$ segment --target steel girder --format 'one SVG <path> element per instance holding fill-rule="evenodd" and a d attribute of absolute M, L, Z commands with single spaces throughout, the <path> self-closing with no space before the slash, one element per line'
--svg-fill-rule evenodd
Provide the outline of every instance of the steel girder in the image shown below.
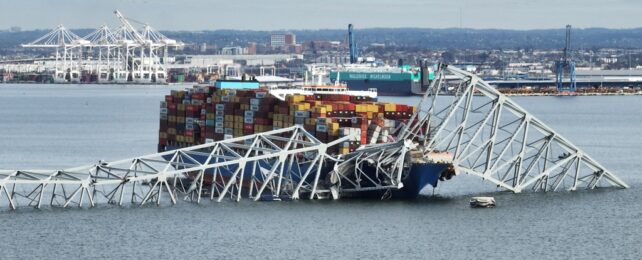
<path fill-rule="evenodd" d="M 345 137 L 327 144 L 321 142 L 298 125 L 278 130 L 235 138 L 212 143 L 112 162 L 100 162 L 96 164 L 58 171 L 0 171 L 0 206 L 14 209 L 20 206 L 31 206 L 38 208 L 47 204 L 52 207 L 93 206 L 100 203 L 144 205 L 150 203 L 162 204 L 164 196 L 168 197 L 167 201 L 174 204 L 180 199 L 198 202 L 204 196 L 209 196 L 213 200 L 220 201 L 227 198 L 237 201 L 244 197 L 255 200 L 264 199 L 297 199 L 303 197 L 313 199 L 328 197 L 330 191 L 320 181 L 325 160 L 337 160 L 326 154 L 327 148 L 344 141 L 351 137 Z"/>
<path fill-rule="evenodd" d="M 455 170 L 459 173 L 467 173 L 491 182 L 500 188 L 518 193 L 528 189 L 536 191 L 576 190 L 580 188 L 593 189 L 597 187 L 607 187 L 628 188 L 625 183 L 579 148 L 507 97 L 475 75 L 451 66 L 441 65 L 437 77 L 425 94 L 409 125 L 402 130 L 401 137 L 422 142 L 425 154 L 434 151 L 445 151 L 453 153 Z M 447 92 L 455 95 L 439 95 Z"/>
<path fill-rule="evenodd" d="M 403 188 L 402 176 L 409 171 L 411 164 L 409 151 L 417 145 L 409 141 L 401 140 L 396 142 L 384 144 L 376 144 L 364 146 L 352 153 L 339 157 L 340 160 L 335 164 L 333 170 L 330 174 L 330 182 L 338 194 L 378 190 L 390 190 Z"/>

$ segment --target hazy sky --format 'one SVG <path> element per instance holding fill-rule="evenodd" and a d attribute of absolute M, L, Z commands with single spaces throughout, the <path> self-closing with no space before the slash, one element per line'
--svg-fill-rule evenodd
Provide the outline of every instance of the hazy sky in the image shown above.
<path fill-rule="evenodd" d="M 561 28 L 568 23 L 577 28 L 596 27 L 619 28 L 633 28 L 642 27 L 642 0 L 444 0 L 440 1 L 428 0 L 231 0 L 224 1 L 212 0 L 19 0 L 0 0 L 0 29 L 18 25 L 24 29 L 51 28 L 61 23 L 70 28 L 94 28 L 104 24 L 113 25 L 117 22 L 112 10 L 119 9 L 127 16 L 165 30 L 242 29 L 264 30 L 291 29 L 345 28 L 351 22 L 358 28 L 375 27 L 408 27 L 441 28 L 454 27 L 479 28 L 526 29 Z"/>

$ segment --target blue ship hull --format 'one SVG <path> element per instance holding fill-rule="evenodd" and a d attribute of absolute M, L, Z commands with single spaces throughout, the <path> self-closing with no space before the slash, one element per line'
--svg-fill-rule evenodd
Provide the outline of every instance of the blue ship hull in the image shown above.
<path fill-rule="evenodd" d="M 450 179 L 451 176 L 446 177 L 445 172 L 450 166 L 450 164 L 444 163 L 427 163 L 425 164 L 413 164 L 409 172 L 404 176 L 402 178 L 403 188 L 388 191 L 386 190 L 378 190 L 362 192 L 357 192 L 349 194 L 348 197 L 370 199 L 387 199 L 411 200 L 420 196 L 423 189 L 428 186 L 437 187 L 440 178 L 445 178 Z M 374 172 L 374 168 L 373 170 L 369 172 Z"/>

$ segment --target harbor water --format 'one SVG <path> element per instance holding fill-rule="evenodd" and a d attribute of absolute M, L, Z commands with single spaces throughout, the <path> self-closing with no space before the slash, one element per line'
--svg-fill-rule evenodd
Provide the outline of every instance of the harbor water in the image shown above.
<path fill-rule="evenodd" d="M 151 258 L 171 259 L 178 258 L 327 259 L 382 258 L 405 259 L 607 259 L 636 259 L 642 255 L 642 155 L 642 96 L 597 96 L 593 97 L 513 97 L 519 104 L 587 152 L 632 187 L 624 190 L 603 189 L 591 191 L 517 194 L 499 193 L 493 185 L 471 176 L 460 175 L 434 189 L 424 190 L 426 197 L 413 201 L 355 201 L 229 202 L 214 203 L 207 200 L 198 205 L 184 202 L 171 206 L 134 208 L 103 205 L 89 209 L 40 209 L 22 208 L 16 211 L 0 209 L 0 259 Z M 47 85 L 0 85 L 0 169 L 58 169 L 154 153 L 158 142 L 159 103 L 170 89 L 179 89 L 187 86 Z M 492 195 L 498 204 L 495 209 L 471 209 L 467 202 L 473 195 Z M 380 100 L 411 104 L 419 101 L 418 97 L 381 97 Z"/>

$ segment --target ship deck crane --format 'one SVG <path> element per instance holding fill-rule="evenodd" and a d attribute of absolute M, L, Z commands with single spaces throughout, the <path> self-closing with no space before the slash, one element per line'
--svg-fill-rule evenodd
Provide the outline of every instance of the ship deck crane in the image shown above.
<path fill-rule="evenodd" d="M 565 46 L 563 50 L 563 55 L 561 59 L 556 62 L 556 84 L 558 92 L 576 92 L 576 84 L 575 63 L 571 57 L 571 25 L 567 25 L 566 28 L 565 42 Z M 564 76 L 565 72 L 569 78 L 568 85 L 564 85 Z"/>

